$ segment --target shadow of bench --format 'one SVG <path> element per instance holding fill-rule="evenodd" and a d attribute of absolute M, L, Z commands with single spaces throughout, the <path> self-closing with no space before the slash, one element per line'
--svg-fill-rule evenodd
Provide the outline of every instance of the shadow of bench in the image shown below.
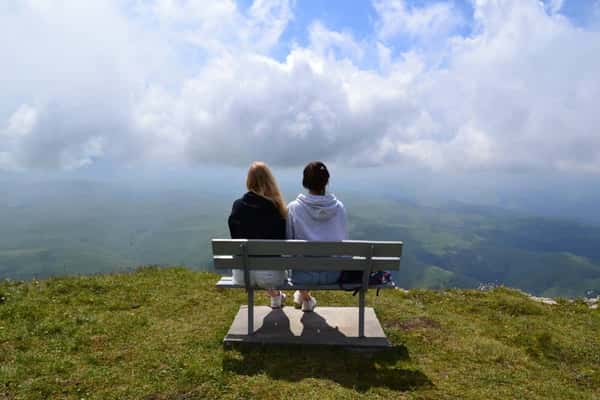
<path fill-rule="evenodd" d="M 237 345 L 231 350 L 224 353 L 223 370 L 237 374 L 251 376 L 264 374 L 274 379 L 292 382 L 298 382 L 307 378 L 327 379 L 345 387 L 364 392 L 374 387 L 382 387 L 397 391 L 412 391 L 433 386 L 431 380 L 421 371 L 406 366 L 411 363 L 408 349 L 404 346 L 395 346 L 383 350 L 364 352 L 341 351 L 336 348 L 306 348 L 305 346 L 281 345 L 258 346 Z"/>

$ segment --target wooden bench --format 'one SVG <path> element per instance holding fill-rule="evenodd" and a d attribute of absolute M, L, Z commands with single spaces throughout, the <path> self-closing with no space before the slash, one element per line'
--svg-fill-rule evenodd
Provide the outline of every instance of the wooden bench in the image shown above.
<path fill-rule="evenodd" d="M 393 284 L 369 286 L 369 272 L 384 270 L 388 271 L 399 269 L 403 243 L 398 241 L 345 241 L 331 242 L 292 240 L 256 240 L 234 239 L 212 239 L 212 245 L 214 266 L 216 270 L 239 269 L 244 271 L 244 284 L 234 284 L 231 277 L 222 277 L 216 285 L 219 288 L 245 288 L 248 295 L 248 335 L 254 335 L 254 288 L 250 284 L 250 270 L 270 270 L 323 271 L 363 271 L 362 284 L 345 284 L 344 288 L 357 288 L 359 295 L 358 320 L 358 337 L 363 339 L 365 330 L 365 294 L 369 288 L 380 289 L 394 288 Z M 290 279 L 274 289 L 287 290 L 343 290 L 339 284 L 325 285 L 295 285 Z"/>

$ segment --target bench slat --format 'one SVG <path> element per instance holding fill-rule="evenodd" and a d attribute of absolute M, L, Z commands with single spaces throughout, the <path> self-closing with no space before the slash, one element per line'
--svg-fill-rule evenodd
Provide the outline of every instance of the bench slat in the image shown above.
<path fill-rule="evenodd" d="M 307 257 L 248 257 L 248 270 L 285 270 L 290 269 L 308 271 L 319 271 L 364 270 L 368 268 L 369 264 L 368 260 L 363 258 Z M 213 256 L 214 269 L 243 269 L 243 258 L 230 256 Z M 400 264 L 400 258 L 374 258 L 372 261 L 372 270 L 391 270 L 398 269 Z"/>
<path fill-rule="evenodd" d="M 295 285 L 287 280 L 281 285 L 272 289 L 281 290 L 297 290 L 301 289 L 312 290 L 341 290 L 339 284 L 323 285 Z M 242 284 L 234 284 L 232 278 L 233 277 L 222 277 L 215 287 L 221 288 L 242 289 L 246 287 Z M 392 284 L 385 284 L 383 285 L 370 285 L 368 289 L 392 289 L 396 286 Z M 350 289 L 361 286 L 359 284 L 345 284 L 344 287 L 346 289 Z"/>
<path fill-rule="evenodd" d="M 285 270 L 289 269 L 304 270 L 308 268 L 313 268 L 313 270 L 328 271 L 355 270 L 363 270 L 367 268 L 366 259 L 322 258 L 290 257 L 249 257 L 247 266 L 249 270 Z M 243 257 L 221 256 L 215 256 L 213 259 L 215 269 L 243 269 Z"/>
<path fill-rule="evenodd" d="M 373 254 L 374 257 L 400 257 L 402 253 L 402 249 L 403 243 L 399 241 L 393 242 L 346 241 L 314 241 L 292 240 L 257 240 L 235 239 L 212 239 L 213 255 L 242 255 L 241 244 L 247 242 L 248 256 L 263 255 L 299 255 L 322 256 L 342 255 L 366 257 L 370 254 L 370 246 L 374 245 Z"/>

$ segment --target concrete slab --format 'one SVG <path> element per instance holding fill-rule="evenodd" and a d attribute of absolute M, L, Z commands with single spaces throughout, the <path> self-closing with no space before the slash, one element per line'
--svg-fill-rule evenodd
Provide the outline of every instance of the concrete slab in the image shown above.
<path fill-rule="evenodd" d="M 272 309 L 267 306 L 254 306 L 254 324 L 255 330 L 253 335 L 247 335 L 247 305 L 242 305 L 239 310 L 224 340 L 225 344 L 242 343 L 322 345 L 350 347 L 391 347 L 390 343 L 386 337 L 373 309 L 369 307 L 365 308 L 365 338 L 358 338 L 358 307 L 317 307 L 314 312 L 305 313 L 292 307 L 285 307 L 281 309 Z"/>

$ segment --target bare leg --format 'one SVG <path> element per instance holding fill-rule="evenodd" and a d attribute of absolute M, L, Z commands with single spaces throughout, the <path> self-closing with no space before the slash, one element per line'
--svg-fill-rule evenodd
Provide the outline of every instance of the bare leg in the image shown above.
<path fill-rule="evenodd" d="M 308 290 L 300 290 L 301 298 L 304 302 L 304 300 L 308 300 L 310 297 L 310 291 Z"/>
<path fill-rule="evenodd" d="M 316 300 L 310 295 L 310 291 L 306 290 L 302 290 L 297 293 L 299 294 L 298 299 L 294 299 L 296 304 L 296 308 L 301 308 L 305 312 L 309 311 L 313 311 L 316 305 Z"/>
<path fill-rule="evenodd" d="M 278 309 L 282 307 L 285 300 L 285 294 L 282 292 L 278 290 L 274 289 L 269 289 L 268 288 L 267 293 L 270 299 L 270 304 L 271 308 L 276 309 Z"/>

